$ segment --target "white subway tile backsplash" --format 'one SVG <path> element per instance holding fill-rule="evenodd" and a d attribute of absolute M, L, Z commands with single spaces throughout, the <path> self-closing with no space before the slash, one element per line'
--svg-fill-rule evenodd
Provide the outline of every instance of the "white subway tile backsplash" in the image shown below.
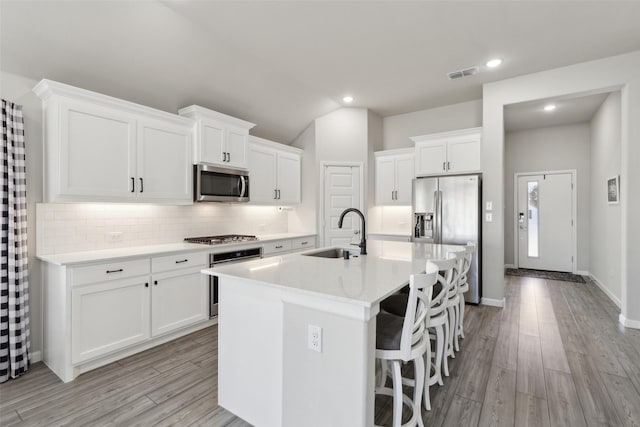
<path fill-rule="evenodd" d="M 36 222 L 37 254 L 42 255 L 101 249 L 180 242 L 186 237 L 222 234 L 274 234 L 287 232 L 288 225 L 287 212 L 278 212 L 276 207 L 241 205 L 209 204 L 200 204 L 189 206 L 180 206 L 108 204 L 43 204 L 36 204 Z M 109 232 L 122 232 L 122 240 L 114 242 L 109 239 Z"/>

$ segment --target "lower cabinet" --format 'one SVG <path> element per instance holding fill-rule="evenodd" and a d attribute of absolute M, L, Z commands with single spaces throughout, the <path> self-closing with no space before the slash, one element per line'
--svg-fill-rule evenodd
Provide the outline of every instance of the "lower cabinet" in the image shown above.
<path fill-rule="evenodd" d="M 158 274 L 153 276 L 151 298 L 151 335 L 156 336 L 173 331 L 182 327 L 208 319 L 208 290 L 205 277 L 199 269 L 186 273 L 180 271 Z"/>
<path fill-rule="evenodd" d="M 148 276 L 82 286 L 72 290 L 72 363 L 79 363 L 143 341 L 149 338 L 150 292 Z"/>

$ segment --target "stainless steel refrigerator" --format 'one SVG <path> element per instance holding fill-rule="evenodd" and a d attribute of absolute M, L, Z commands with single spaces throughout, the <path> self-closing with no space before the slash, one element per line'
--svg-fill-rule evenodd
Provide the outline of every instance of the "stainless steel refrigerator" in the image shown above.
<path fill-rule="evenodd" d="M 473 259 L 469 274 L 470 289 L 465 295 L 465 301 L 472 303 L 480 303 L 482 290 L 481 279 L 481 192 L 482 178 L 480 174 L 468 175 L 417 178 L 413 180 L 413 241 L 420 242 L 466 245 L 468 241 L 476 243 L 476 253 Z"/>

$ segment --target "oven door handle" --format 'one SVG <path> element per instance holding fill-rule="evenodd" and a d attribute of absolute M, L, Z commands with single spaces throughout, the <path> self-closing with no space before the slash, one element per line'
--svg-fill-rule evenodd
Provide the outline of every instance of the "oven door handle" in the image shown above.
<path fill-rule="evenodd" d="M 240 197 L 247 197 L 246 193 L 245 195 L 246 189 L 246 177 L 242 175 L 240 177 L 241 188 L 240 191 Z"/>

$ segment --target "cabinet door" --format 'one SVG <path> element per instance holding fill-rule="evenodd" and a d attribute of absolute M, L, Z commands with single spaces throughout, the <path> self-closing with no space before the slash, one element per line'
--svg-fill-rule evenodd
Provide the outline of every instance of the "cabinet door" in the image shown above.
<path fill-rule="evenodd" d="M 182 270 L 154 275 L 152 278 L 153 282 L 151 300 L 152 311 L 151 332 L 152 336 L 156 336 L 208 319 L 208 297 L 207 278 L 198 270 Z"/>
<path fill-rule="evenodd" d="M 415 164 L 414 155 L 400 155 L 395 157 L 395 163 L 396 191 L 395 204 L 402 205 L 411 205 L 412 197 L 412 182 L 415 177 L 414 168 Z"/>
<path fill-rule="evenodd" d="M 215 121 L 203 119 L 200 127 L 200 131 L 198 147 L 198 152 L 196 157 L 197 163 L 206 163 L 220 165 L 226 165 L 223 155 L 226 135 L 225 134 L 226 130 L 224 125 Z"/>
<path fill-rule="evenodd" d="M 447 150 L 448 172 L 451 173 L 457 173 L 479 171 L 481 166 L 480 163 L 480 135 L 475 134 L 463 137 L 457 138 L 448 142 Z"/>
<path fill-rule="evenodd" d="M 243 129 L 237 129 L 231 127 L 227 129 L 226 136 L 226 145 L 227 159 L 226 166 L 245 168 L 247 167 L 247 138 L 248 132 Z"/>
<path fill-rule="evenodd" d="M 421 143 L 416 146 L 416 176 L 422 176 L 440 174 L 446 173 L 446 142 L 442 141 L 437 141 L 433 142 L 427 142 Z"/>
<path fill-rule="evenodd" d="M 96 201 L 105 200 L 120 200 L 134 197 L 131 178 L 135 178 L 136 121 L 129 115 L 113 110 L 79 102 L 60 104 L 60 151 L 59 164 L 60 196 L 85 196 Z"/>
<path fill-rule="evenodd" d="M 386 156 L 382 157 L 376 157 L 375 182 L 376 205 L 389 205 L 394 204 L 396 187 L 395 180 L 395 173 L 394 156 Z"/>
<path fill-rule="evenodd" d="M 250 202 L 258 204 L 276 204 L 276 175 L 277 153 L 273 150 L 249 144 L 249 188 Z"/>
<path fill-rule="evenodd" d="M 191 162 L 191 129 L 177 126 L 167 125 L 160 122 L 145 122 L 139 126 L 138 149 L 138 162 L 136 184 L 136 193 L 138 198 L 150 201 L 168 201 L 187 204 L 192 203 L 192 178 L 193 172 Z"/>
<path fill-rule="evenodd" d="M 301 164 L 300 157 L 294 154 L 284 153 L 279 153 L 277 157 L 277 183 L 278 195 L 277 204 L 299 204 L 301 201 Z"/>
<path fill-rule="evenodd" d="M 72 363 L 75 364 L 121 349 L 149 338 L 150 307 L 149 298 L 150 289 L 148 276 L 127 279 L 77 287 L 72 289 Z"/>

